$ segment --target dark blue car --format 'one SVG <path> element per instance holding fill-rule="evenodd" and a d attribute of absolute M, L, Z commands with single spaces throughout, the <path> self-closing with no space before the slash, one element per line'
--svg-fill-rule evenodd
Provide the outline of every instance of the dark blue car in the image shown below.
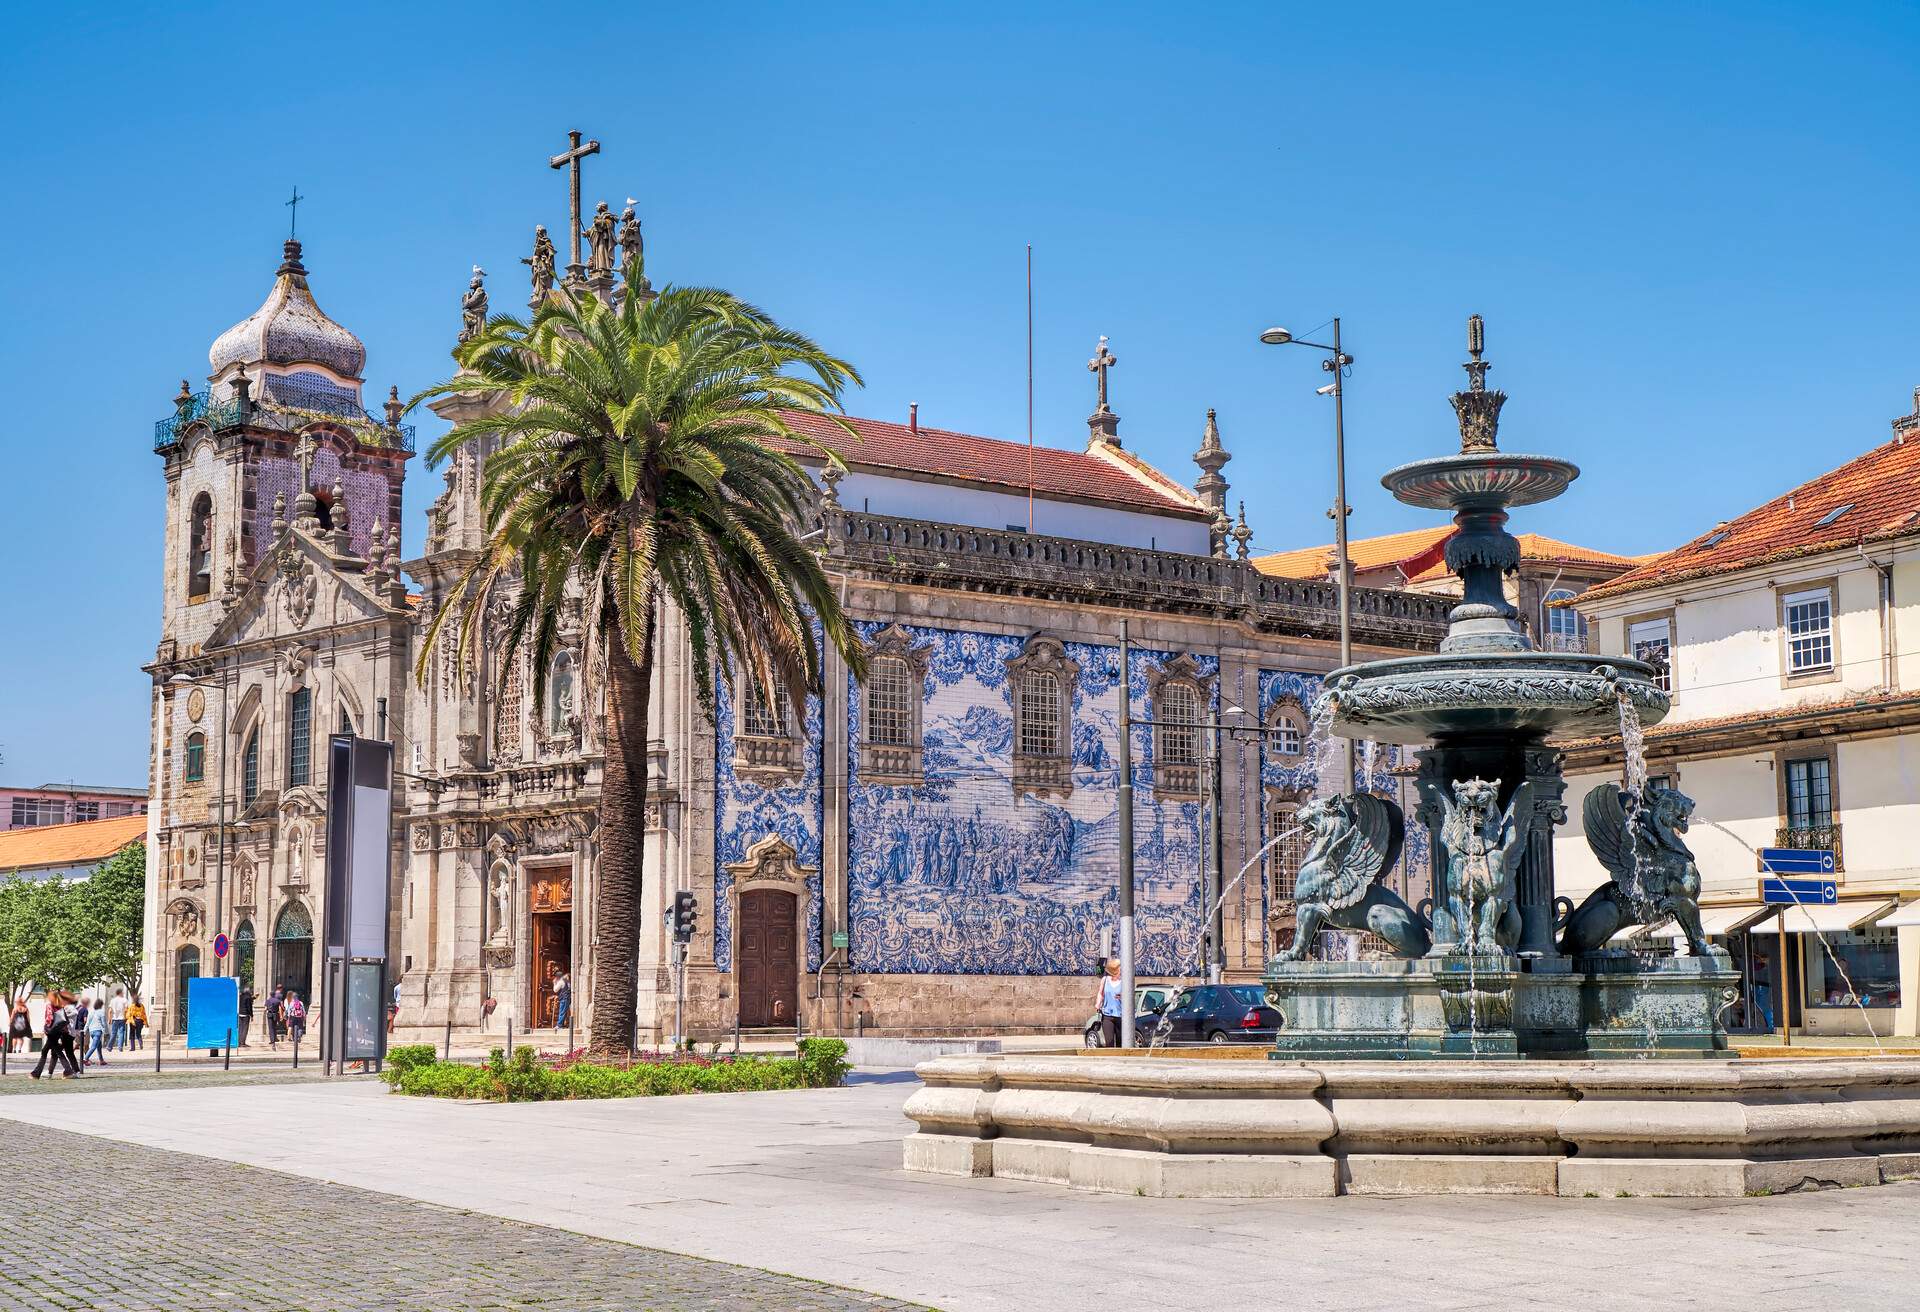
<path fill-rule="evenodd" d="M 1138 1025 L 1140 1045 L 1179 1043 L 1274 1042 L 1281 1020 L 1280 1013 L 1266 1003 L 1264 986 L 1256 984 L 1190 986 L 1181 990 L 1162 1011 L 1151 1017 L 1143 1016 Z"/>

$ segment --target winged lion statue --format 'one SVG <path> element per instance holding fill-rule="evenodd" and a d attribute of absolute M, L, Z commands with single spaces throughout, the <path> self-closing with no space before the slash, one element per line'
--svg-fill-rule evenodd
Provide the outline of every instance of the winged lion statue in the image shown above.
<path fill-rule="evenodd" d="M 1278 955 L 1283 960 L 1302 960 L 1323 927 L 1373 932 L 1404 957 L 1424 956 L 1431 942 L 1428 923 L 1397 894 L 1377 881 L 1396 862 L 1405 836 L 1404 817 L 1395 802 L 1367 794 L 1336 795 L 1314 801 L 1298 811 L 1297 821 L 1312 834 L 1295 883 L 1296 929 L 1293 943 Z"/>
<path fill-rule="evenodd" d="M 1583 803 L 1583 823 L 1588 846 L 1612 877 L 1565 918 L 1560 950 L 1569 954 L 1597 950 L 1628 924 L 1650 924 L 1670 916 L 1679 926 L 1694 956 L 1709 954 L 1697 905 L 1702 880 L 1684 837 L 1695 803 L 1675 789 L 1649 784 L 1642 798 L 1610 782 L 1592 790 Z"/>

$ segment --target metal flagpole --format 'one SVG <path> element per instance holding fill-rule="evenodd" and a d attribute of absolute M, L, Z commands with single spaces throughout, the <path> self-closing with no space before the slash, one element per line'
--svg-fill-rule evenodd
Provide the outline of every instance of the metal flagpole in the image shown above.
<path fill-rule="evenodd" d="M 1118 785 L 1117 822 L 1119 829 L 1119 929 L 1122 991 L 1121 1048 L 1132 1048 L 1135 1044 L 1134 869 L 1133 798 L 1131 767 L 1130 654 L 1128 621 L 1123 618 L 1121 622 L 1118 689 L 1119 704 Z"/>

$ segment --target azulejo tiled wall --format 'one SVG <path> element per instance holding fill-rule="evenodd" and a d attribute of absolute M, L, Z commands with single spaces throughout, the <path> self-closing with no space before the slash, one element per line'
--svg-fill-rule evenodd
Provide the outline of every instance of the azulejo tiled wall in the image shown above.
<path fill-rule="evenodd" d="M 804 711 L 805 743 L 801 773 L 793 781 L 774 788 L 736 775 L 731 747 L 736 701 L 723 682 L 716 685 L 715 846 L 714 932 L 716 965 L 722 972 L 731 970 L 731 875 L 727 866 L 743 861 L 751 845 L 770 835 L 780 836 L 795 850 L 797 864 L 809 871 L 802 911 L 808 971 L 821 968 L 822 865 L 823 799 L 821 780 L 822 709 L 820 697 L 807 697 Z"/>

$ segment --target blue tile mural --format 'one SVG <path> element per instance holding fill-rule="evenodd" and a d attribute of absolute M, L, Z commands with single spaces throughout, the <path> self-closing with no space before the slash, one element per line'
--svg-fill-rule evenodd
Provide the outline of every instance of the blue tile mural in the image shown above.
<path fill-rule="evenodd" d="M 850 960 L 855 969 L 869 972 L 1039 975 L 1088 973 L 1099 951 L 1102 928 L 1117 927 L 1118 891 L 1116 647 L 1066 642 L 1065 653 L 1081 667 L 1072 701 L 1072 793 L 1066 798 L 1015 795 L 1011 782 L 1014 717 L 1006 663 L 1026 645 L 1020 637 L 912 626 L 906 632 L 929 656 L 923 711 L 923 783 L 913 786 L 864 783 L 859 776 L 861 692 L 849 683 Z M 1186 969 L 1199 950 L 1201 808 L 1197 802 L 1155 799 L 1152 730 L 1134 727 L 1136 918 L 1142 974 L 1167 974 Z M 1150 717 L 1149 679 L 1174 653 L 1135 651 L 1131 663 L 1131 703 L 1135 717 Z M 1195 657 L 1199 675 L 1210 680 L 1218 667 L 1214 657 Z M 886 626 L 865 622 L 859 630 L 868 639 Z"/>
<path fill-rule="evenodd" d="M 727 866 L 744 860 L 749 847 L 769 835 L 778 835 L 794 848 L 798 864 L 815 872 L 807 878 L 804 937 L 809 972 L 821 968 L 822 887 L 820 874 L 824 810 L 821 782 L 822 699 L 809 695 L 805 707 L 805 747 L 801 777 L 774 789 L 735 775 L 731 745 L 735 701 L 723 682 L 716 686 L 715 722 L 716 728 L 715 796 L 716 856 L 714 901 L 715 957 L 719 971 L 731 971 L 731 876 Z"/>

